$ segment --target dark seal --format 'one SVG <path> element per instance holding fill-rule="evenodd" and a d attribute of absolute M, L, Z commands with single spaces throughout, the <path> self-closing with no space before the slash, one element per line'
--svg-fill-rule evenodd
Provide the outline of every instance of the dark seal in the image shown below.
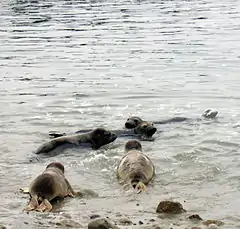
<path fill-rule="evenodd" d="M 56 198 L 57 197 L 63 198 L 67 196 L 73 197 L 75 193 L 74 192 L 70 184 L 64 175 L 64 167 L 61 163 L 55 162 L 48 164 L 44 172 L 38 176 L 33 181 L 30 185 L 29 192 L 30 196 L 30 200 L 28 205 L 25 210 L 28 211 L 50 211 L 52 210 L 52 206 L 50 202 L 52 200 Z"/>
<path fill-rule="evenodd" d="M 45 154 L 50 152 L 54 150 L 58 147 L 65 145 L 65 149 L 67 147 L 82 146 L 86 145 L 86 144 L 90 146 L 94 149 L 98 149 L 102 146 L 108 144 L 112 142 L 117 138 L 116 134 L 113 133 L 103 128 L 96 128 L 95 130 L 85 133 L 77 133 L 69 135 L 58 137 L 53 139 L 48 142 L 45 143 L 37 149 L 36 154 Z"/>

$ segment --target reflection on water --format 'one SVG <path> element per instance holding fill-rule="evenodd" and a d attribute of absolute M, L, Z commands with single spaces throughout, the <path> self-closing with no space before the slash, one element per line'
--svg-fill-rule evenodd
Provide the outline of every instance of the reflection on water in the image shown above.
<path fill-rule="evenodd" d="M 223 228 L 238 228 L 239 188 L 238 138 L 239 100 L 239 37 L 240 15 L 238 2 L 230 0 L 226 1 L 137 1 L 133 0 L 81 1 L 2 0 L 0 4 L 0 40 L 1 44 L 0 69 L 2 86 L 0 90 L 1 122 L 0 190 L 2 194 L 2 201 L 0 207 L 1 217 L 0 221 L 12 228 L 17 226 L 26 228 L 47 227 L 55 227 L 50 223 L 68 214 L 78 222 L 84 225 L 88 223 L 90 214 L 98 214 L 118 220 L 117 213 L 128 215 L 133 222 L 144 221 L 144 225 L 151 219 L 156 219 L 155 208 L 160 199 L 171 198 L 183 202 L 189 213 L 198 213 L 204 218 L 216 218 L 228 222 Z M 116 180 L 115 171 L 119 159 L 124 155 L 123 146 L 127 139 L 118 139 L 112 144 L 96 151 L 88 150 L 71 150 L 50 158 L 36 158 L 33 152 L 44 142 L 48 140 L 48 132 L 53 129 L 62 132 L 74 132 L 80 129 L 90 129 L 101 126 L 111 129 L 122 128 L 124 121 L 130 115 L 137 115 L 145 119 L 156 121 L 175 116 L 191 117 L 193 121 L 159 126 L 155 142 L 142 142 L 144 150 L 153 160 L 156 166 L 157 175 L 150 187 L 147 195 L 135 196 L 123 191 Z M 27 186 L 32 179 L 43 170 L 48 162 L 53 160 L 60 161 L 66 165 L 66 175 L 75 188 L 91 188 L 100 194 L 100 198 L 87 200 L 67 200 L 60 206 L 62 214 L 46 215 L 23 214 L 22 210 L 27 202 L 27 197 L 18 192 L 20 187 Z M 211 122 L 199 121 L 201 114 L 207 107 L 219 110 L 219 120 Z M 174 223 L 179 223 L 179 228 L 191 226 L 184 218 L 177 222 L 172 219 L 163 219 L 160 224 L 167 229 Z"/>

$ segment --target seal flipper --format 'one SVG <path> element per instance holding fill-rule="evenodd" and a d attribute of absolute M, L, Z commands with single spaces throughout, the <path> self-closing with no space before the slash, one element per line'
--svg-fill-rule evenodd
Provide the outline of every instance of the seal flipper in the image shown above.
<path fill-rule="evenodd" d="M 23 187 L 25 188 L 20 188 L 20 191 L 25 194 L 29 194 L 29 188 L 27 187 Z"/>
<path fill-rule="evenodd" d="M 77 195 L 78 193 L 74 191 L 69 182 L 65 177 L 65 181 L 68 187 L 68 192 L 67 196 L 72 197 L 78 196 Z"/>
<path fill-rule="evenodd" d="M 140 192 L 146 191 L 146 186 L 143 182 L 139 181 L 137 183 L 133 183 L 133 185 L 132 185 L 137 194 L 142 193 Z"/>
<path fill-rule="evenodd" d="M 66 133 L 62 133 L 55 131 L 50 131 L 48 135 L 49 135 L 50 138 L 54 138 L 61 137 L 66 135 Z"/>
<path fill-rule="evenodd" d="M 50 202 L 46 199 L 44 199 L 41 203 L 36 209 L 36 211 L 43 212 L 50 212 L 52 210 L 52 206 Z"/>
<path fill-rule="evenodd" d="M 28 205 L 24 210 L 28 211 L 27 212 L 35 210 L 39 207 L 38 200 L 37 196 L 33 196 L 33 198 L 32 196 Z"/>

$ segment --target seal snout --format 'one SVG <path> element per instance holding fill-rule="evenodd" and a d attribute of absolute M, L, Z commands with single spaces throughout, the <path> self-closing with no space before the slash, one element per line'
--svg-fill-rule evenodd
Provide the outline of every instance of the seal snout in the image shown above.
<path fill-rule="evenodd" d="M 157 130 L 157 128 L 153 126 L 148 126 L 146 130 L 146 135 L 150 137 L 155 134 L 155 133 Z"/>

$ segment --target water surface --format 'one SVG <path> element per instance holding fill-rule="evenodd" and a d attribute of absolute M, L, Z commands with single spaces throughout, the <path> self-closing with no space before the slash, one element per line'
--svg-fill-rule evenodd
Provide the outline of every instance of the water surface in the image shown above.
<path fill-rule="evenodd" d="M 1 85 L 0 92 L 1 140 L 0 171 L 1 175 L 0 184 L 1 197 L 0 212 L 0 221 L 9 228 L 39 228 L 54 227 L 51 223 L 66 215 L 86 227 L 90 215 L 99 214 L 104 217 L 108 216 L 117 222 L 120 216 L 128 216 L 137 226 L 120 226 L 124 228 L 139 228 L 138 221 L 143 221 L 143 228 L 154 228 L 148 219 L 154 219 L 156 224 L 164 228 L 185 228 L 193 224 L 185 219 L 189 214 L 198 213 L 205 219 L 212 218 L 222 220 L 226 223 L 222 228 L 239 228 L 239 176 L 239 119 L 240 105 L 239 86 L 239 50 L 240 10 L 238 1 L 211 1 L 207 0 L 195 1 L 117 1 L 113 0 L 99 1 L 74 1 L 2 0 L 0 4 L 0 40 L 1 44 L 0 63 Z M 159 131 L 154 142 L 142 142 L 144 151 L 154 160 L 157 174 L 147 193 L 136 196 L 122 190 L 116 179 L 115 172 L 118 161 L 124 154 L 123 150 L 126 139 L 118 139 L 112 144 L 95 151 L 87 149 L 68 150 L 64 153 L 51 158 L 42 158 L 38 161 L 30 162 L 34 150 L 47 140 L 49 130 L 55 130 L 72 132 L 80 129 L 101 126 L 111 129 L 122 128 L 127 116 L 138 115 L 147 120 L 160 120 L 168 117 L 183 116 L 198 119 L 206 108 L 213 108 L 219 111 L 218 119 L 210 122 L 182 123 L 158 126 Z M 75 188 L 89 188 L 99 193 L 100 199 L 67 199 L 55 213 L 47 214 L 28 214 L 21 212 L 27 203 L 27 196 L 18 192 L 19 188 L 28 185 L 45 167 L 50 161 L 59 161 L 65 164 L 67 177 Z M 155 212 L 158 202 L 165 199 L 180 201 L 188 211 L 186 215 L 175 218 L 160 219 Z"/>

